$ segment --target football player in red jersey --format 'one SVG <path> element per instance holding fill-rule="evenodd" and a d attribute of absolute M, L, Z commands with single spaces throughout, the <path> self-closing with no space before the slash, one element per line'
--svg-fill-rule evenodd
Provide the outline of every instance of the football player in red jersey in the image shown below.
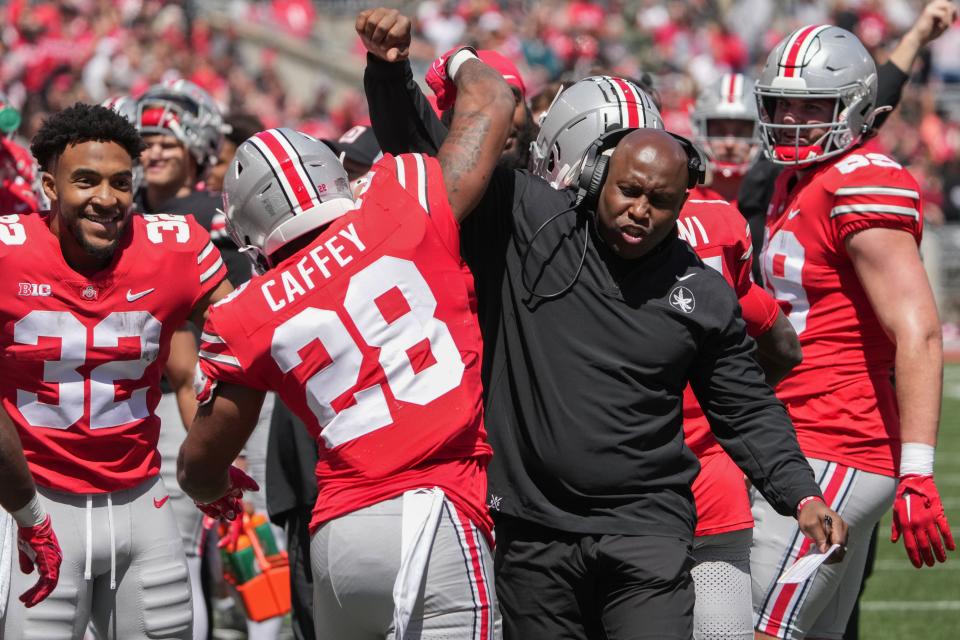
<path fill-rule="evenodd" d="M 794 31 L 772 51 L 756 87 L 763 144 L 771 161 L 788 166 L 777 180 L 767 219 L 767 238 L 761 260 L 766 282 L 799 334 L 804 362 L 780 383 L 776 391 L 791 415 L 802 448 L 818 475 L 825 498 L 850 523 L 850 549 L 845 562 L 824 568 L 806 585 L 777 585 L 777 575 L 808 550 L 793 523 L 773 513 L 761 496 L 753 495 L 756 524 L 752 557 L 756 630 L 760 638 L 840 637 L 856 597 L 872 528 L 892 503 L 894 507 L 894 540 L 902 536 L 911 562 L 918 567 L 944 561 L 954 545 L 932 474 L 941 400 L 942 344 L 937 312 L 918 249 L 922 230 L 922 204 L 916 180 L 893 159 L 861 147 L 876 114 L 876 66 L 856 36 L 832 25 L 811 25 Z"/>
<path fill-rule="evenodd" d="M 416 154 L 386 157 L 374 165 L 367 185 L 354 201 L 345 171 L 324 143 L 288 129 L 269 129 L 243 143 L 226 175 L 224 200 L 230 232 L 265 272 L 213 310 L 203 332 L 198 388 L 202 406 L 181 450 L 180 485 L 197 500 L 234 511 L 236 491 L 230 464 L 250 433 L 265 392 L 272 389 L 306 424 L 318 442 L 320 459 L 316 469 L 319 493 L 311 526 L 315 617 L 318 638 L 402 637 L 408 627 L 421 637 L 494 638 L 497 625 L 491 561 L 491 519 L 485 507 L 486 467 L 490 454 L 483 425 L 480 373 L 481 347 L 472 277 L 460 256 L 458 223 L 472 210 L 485 189 L 508 134 L 515 100 L 500 74 L 480 62 L 471 49 L 461 49 L 443 65 L 459 92 L 450 135 L 435 158 Z"/>
<path fill-rule="evenodd" d="M 52 527 L 52 520 L 41 504 L 14 426 L 4 410 L 0 409 L 0 506 L 11 514 L 18 527 L 18 548 L 20 568 L 23 573 L 31 574 L 36 566 L 38 581 L 18 597 L 25 607 L 32 607 L 45 599 L 57 585 L 62 556 L 58 541 Z M 7 518 L 0 514 L 0 536 L 6 536 Z M 9 559 L 3 553 L 0 560 L 7 563 Z"/>
<path fill-rule="evenodd" d="M 111 638 L 190 638 L 192 611 L 184 554 L 162 482 L 158 479 L 159 457 L 157 450 L 159 382 L 173 332 L 187 320 L 201 325 L 208 306 L 230 292 L 221 258 L 206 232 L 188 216 L 132 216 L 132 169 L 143 145 L 140 136 L 125 118 L 103 107 L 77 104 L 50 117 L 33 140 L 32 150 L 41 167 L 43 188 L 53 207 L 46 215 L 0 216 L 0 248 L 8 287 L 0 305 L 2 317 L 0 380 L 3 407 L 16 425 L 43 506 L 58 525 L 64 558 L 59 584 L 47 600 L 29 610 L 9 599 L 3 623 L 3 637 L 81 637 L 90 621 L 99 635 Z M 12 593 L 23 589 L 27 578 L 14 572 Z"/>

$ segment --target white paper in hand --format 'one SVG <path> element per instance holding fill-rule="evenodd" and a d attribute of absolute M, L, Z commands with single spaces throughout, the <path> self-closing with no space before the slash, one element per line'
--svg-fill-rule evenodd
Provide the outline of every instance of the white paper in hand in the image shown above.
<path fill-rule="evenodd" d="M 826 553 L 820 553 L 814 549 L 798 560 L 781 575 L 777 581 L 781 584 L 799 583 L 803 582 L 812 576 L 818 569 L 840 545 L 835 543 L 828 549 Z"/>

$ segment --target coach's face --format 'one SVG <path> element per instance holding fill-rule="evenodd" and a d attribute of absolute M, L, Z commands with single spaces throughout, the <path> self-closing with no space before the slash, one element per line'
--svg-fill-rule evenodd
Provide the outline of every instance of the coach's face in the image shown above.
<path fill-rule="evenodd" d="M 125 149 L 115 142 L 101 141 L 87 141 L 67 146 L 62 154 L 55 160 L 50 172 L 44 172 L 42 176 L 43 188 L 51 203 L 54 218 L 51 223 L 52 230 L 58 235 L 66 257 L 79 259 L 83 267 L 106 262 L 111 258 L 129 222 L 132 203 L 133 161 Z M 91 260 L 83 260 L 83 254 Z"/>
<path fill-rule="evenodd" d="M 641 258 L 673 232 L 680 210 L 686 199 L 686 187 L 688 178 L 686 154 L 677 141 L 662 130 L 638 129 L 622 139 L 610 158 L 609 169 L 597 206 L 598 230 L 602 238 L 615 254 L 625 259 Z"/>

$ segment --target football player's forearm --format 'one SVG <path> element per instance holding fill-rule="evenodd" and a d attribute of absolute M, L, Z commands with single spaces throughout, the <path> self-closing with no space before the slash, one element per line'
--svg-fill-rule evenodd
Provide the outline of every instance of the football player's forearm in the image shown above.
<path fill-rule="evenodd" d="M 901 425 L 900 441 L 927 444 L 935 447 L 941 410 L 943 362 L 942 338 L 939 324 L 929 321 L 903 331 L 896 338 L 895 382 Z"/>
<path fill-rule="evenodd" d="M 764 372 L 766 381 L 770 386 L 774 386 L 802 361 L 802 352 L 798 337 L 785 315 L 781 312 L 772 328 L 765 333 L 757 336 L 756 341 L 758 346 L 757 360 Z"/>
<path fill-rule="evenodd" d="M 229 465 L 217 464 L 201 445 L 191 440 L 191 434 L 181 448 L 178 456 L 177 469 L 177 479 L 183 491 L 197 502 L 209 503 L 223 496 L 229 488 L 229 480 L 228 473 Z"/>
<path fill-rule="evenodd" d="M 439 151 L 437 158 L 443 170 L 444 182 L 455 219 L 460 220 L 474 209 L 486 189 L 509 133 L 515 101 L 511 91 L 500 73 L 476 59 L 470 59 L 463 63 L 456 75 L 457 96 L 450 131 Z"/>
<path fill-rule="evenodd" d="M 15 428 L 5 413 L 0 409 L 0 505 L 10 513 L 26 506 L 36 493 L 35 485 L 24 456 L 21 444 Z"/>

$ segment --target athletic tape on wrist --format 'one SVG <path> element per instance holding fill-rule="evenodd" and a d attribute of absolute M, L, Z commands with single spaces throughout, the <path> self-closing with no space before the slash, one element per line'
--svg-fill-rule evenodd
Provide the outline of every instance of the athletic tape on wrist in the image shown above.
<path fill-rule="evenodd" d="M 446 65 L 449 78 L 455 82 L 456 75 L 463 63 L 470 59 L 480 59 L 472 48 L 465 47 L 456 52 L 453 56 L 451 56 Z"/>
<path fill-rule="evenodd" d="M 21 527 L 33 527 L 42 524 L 45 520 L 47 515 L 36 492 L 33 497 L 27 505 L 11 513 L 12 516 Z"/>
<path fill-rule="evenodd" d="M 824 499 L 821 496 L 811 495 L 801 499 L 797 506 L 796 513 L 797 517 L 799 517 L 801 511 L 806 504 L 812 501 L 817 501 L 826 504 Z"/>
<path fill-rule="evenodd" d="M 900 462 L 900 476 L 913 475 L 933 475 L 934 460 L 935 454 L 935 447 L 926 444 L 918 443 L 903 443 L 902 446 Z"/>

